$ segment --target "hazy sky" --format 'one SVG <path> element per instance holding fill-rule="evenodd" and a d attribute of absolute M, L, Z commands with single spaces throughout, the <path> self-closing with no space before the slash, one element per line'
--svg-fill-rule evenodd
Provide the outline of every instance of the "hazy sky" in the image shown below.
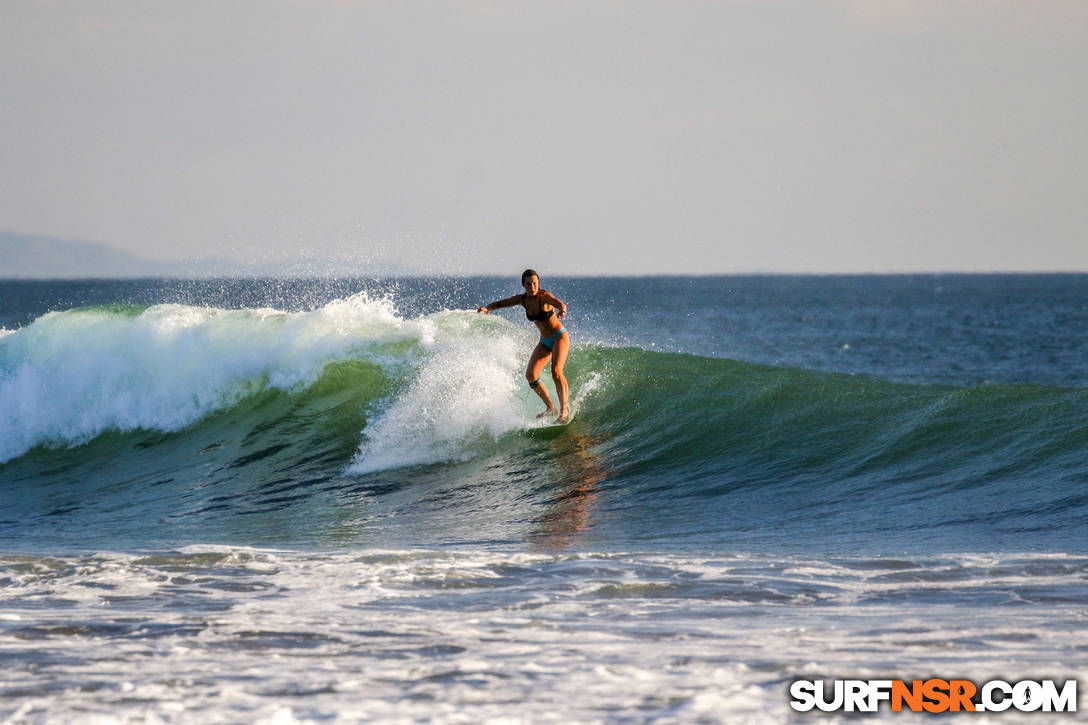
<path fill-rule="evenodd" d="M 549 274 L 911 271 L 920 270 L 1088 270 L 1088 3 L 1083 0 L 834 0 L 685 2 L 628 0 L 429 2 L 404 1 L 78 2 L 0 0 L 0 230 L 99 240 L 154 258 L 221 257 L 267 261 L 303 256 L 404 264 L 409 270 L 513 274 L 530 265 Z"/>

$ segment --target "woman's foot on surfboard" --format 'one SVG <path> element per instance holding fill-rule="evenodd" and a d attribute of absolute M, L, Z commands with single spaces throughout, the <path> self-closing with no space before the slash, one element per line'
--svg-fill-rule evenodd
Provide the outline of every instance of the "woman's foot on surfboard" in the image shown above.
<path fill-rule="evenodd" d="M 541 413 L 536 416 L 537 419 L 541 419 L 551 414 L 555 414 L 557 408 L 553 407 L 549 407 L 548 409 Z"/>
<path fill-rule="evenodd" d="M 559 425 L 566 424 L 569 420 L 569 414 L 564 412 L 555 419 L 554 424 Z"/>

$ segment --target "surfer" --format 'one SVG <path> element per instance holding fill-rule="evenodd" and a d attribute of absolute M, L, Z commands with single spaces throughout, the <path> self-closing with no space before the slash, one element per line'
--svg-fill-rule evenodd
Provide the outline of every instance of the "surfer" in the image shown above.
<path fill-rule="evenodd" d="M 555 419 L 555 424 L 564 424 L 569 420 L 568 403 L 568 388 L 564 370 L 569 351 L 569 334 L 560 321 L 567 313 L 567 305 L 547 291 L 540 288 L 539 274 L 531 269 L 526 269 L 521 276 L 521 282 L 525 292 L 478 308 L 477 312 L 488 314 L 491 310 L 520 305 L 526 309 L 526 317 L 536 325 L 542 337 L 531 354 L 526 371 L 526 378 L 530 386 L 548 407 L 538 418 L 555 412 L 556 408 L 547 390 L 538 380 L 548 359 L 552 359 L 552 376 L 560 403 L 559 416 Z"/>

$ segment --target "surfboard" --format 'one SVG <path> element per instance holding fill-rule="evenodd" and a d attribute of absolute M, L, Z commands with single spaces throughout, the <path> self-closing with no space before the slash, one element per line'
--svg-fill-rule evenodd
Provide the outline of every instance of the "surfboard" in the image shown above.
<path fill-rule="evenodd" d="M 550 422 L 545 422 L 534 425 L 525 430 L 525 434 L 532 438 L 551 439 L 564 432 L 574 419 L 574 412 L 570 412 L 567 422 L 558 424 Z"/>

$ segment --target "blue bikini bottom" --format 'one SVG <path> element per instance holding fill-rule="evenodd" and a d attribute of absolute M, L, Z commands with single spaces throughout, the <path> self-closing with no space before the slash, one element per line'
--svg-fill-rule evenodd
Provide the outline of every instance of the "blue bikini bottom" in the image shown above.
<path fill-rule="evenodd" d="M 541 338 L 540 341 L 544 346 L 550 350 L 552 349 L 555 342 L 559 337 L 561 335 L 566 331 L 565 326 L 559 331 L 551 336 L 547 338 Z"/>

